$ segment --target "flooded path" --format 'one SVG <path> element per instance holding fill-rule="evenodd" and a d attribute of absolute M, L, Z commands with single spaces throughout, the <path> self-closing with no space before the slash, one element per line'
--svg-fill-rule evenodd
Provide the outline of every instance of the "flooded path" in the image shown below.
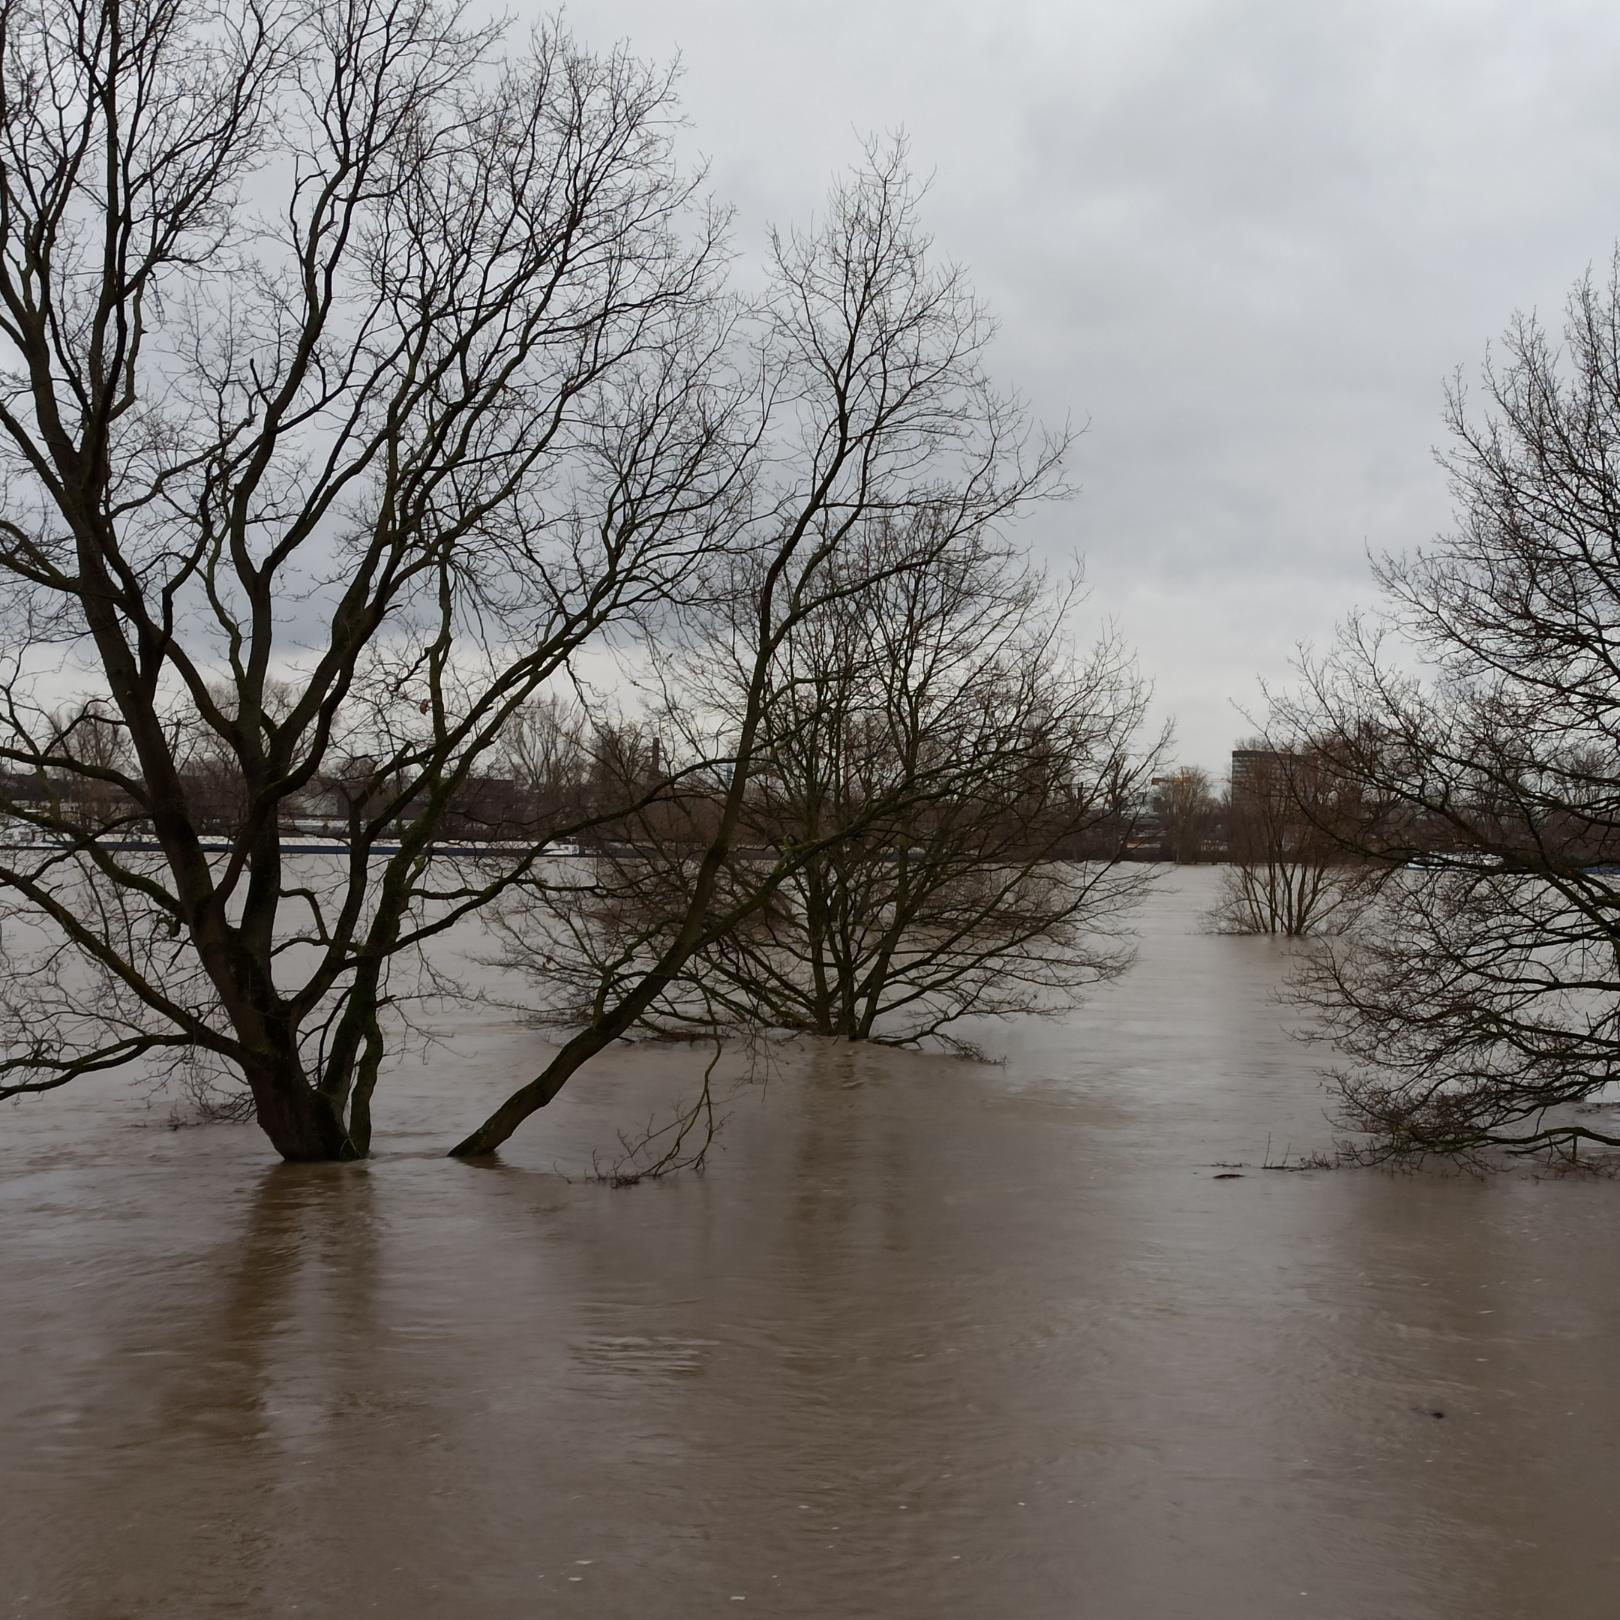
<path fill-rule="evenodd" d="M 813 1045 L 786 1054 L 766 1087 L 740 1099 L 709 1175 L 618 1191 L 563 1176 L 662 1105 L 691 1054 L 625 1049 L 519 1134 L 500 1167 L 461 1166 L 438 1156 L 539 1050 L 534 1033 L 475 1019 L 379 1090 L 379 1157 L 360 1167 L 274 1167 L 251 1127 L 174 1131 L 115 1086 L 0 1112 L 0 1616 L 97 1620 L 246 1616 L 702 1616 L 1202 1620 L 1610 1617 L 1620 1602 L 1620 1184 L 1327 1172 L 1216 1179 L 1216 1163 L 1327 1146 L 1320 1090 L 1271 997 L 1283 957 L 1271 943 L 1199 935 L 1211 873 L 1167 884 L 1145 912 L 1140 968 L 1070 1021 L 985 1030 L 1002 1066 Z"/>

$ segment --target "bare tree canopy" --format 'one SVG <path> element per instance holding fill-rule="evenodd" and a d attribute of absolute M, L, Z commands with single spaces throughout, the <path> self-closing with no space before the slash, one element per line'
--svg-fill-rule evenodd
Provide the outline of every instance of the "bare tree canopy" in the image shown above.
<path fill-rule="evenodd" d="M 743 559 L 763 568 L 762 645 L 798 612 L 797 594 L 863 521 L 928 507 L 950 528 L 993 523 L 1054 483 L 1062 443 L 1035 439 L 979 367 L 988 328 L 957 270 L 929 263 L 901 150 L 874 151 L 815 232 L 778 238 L 771 292 L 746 306 L 723 286 L 724 221 L 674 159 L 671 77 L 622 51 L 594 56 L 548 25 L 520 51 L 453 5 L 50 0 L 0 4 L 1 604 L 6 630 L 0 700 L 8 1028 L 0 1095 L 40 1090 L 135 1060 L 208 1065 L 245 1079 L 270 1142 L 289 1159 L 348 1157 L 368 1150 L 373 1092 L 401 1005 L 427 971 L 422 947 L 535 868 L 544 838 L 569 834 L 576 798 L 498 860 L 455 861 L 434 850 L 493 766 L 511 758 L 514 719 L 605 635 L 707 604 Z M 342 823 L 346 850 L 314 878 L 281 845 L 288 818 L 313 795 Z M 612 1007 L 541 1089 L 549 1094 L 636 1011 Z M 487 1151 L 508 1129 L 490 1125 L 462 1146 Z M 746 782 L 751 733 L 742 728 L 734 775 Z"/>
<path fill-rule="evenodd" d="M 648 648 L 653 670 L 689 670 L 700 692 L 705 657 L 722 657 L 735 677 L 723 703 L 701 706 L 672 797 L 657 783 L 657 823 L 633 814 L 621 823 L 628 836 L 647 842 L 667 833 L 673 804 L 688 870 L 595 982 L 584 1021 L 545 1068 L 454 1149 L 459 1155 L 489 1153 L 535 1110 L 549 1102 L 584 1061 L 627 1033 L 667 996 L 688 961 L 760 908 L 805 852 L 780 851 L 774 877 L 739 903 L 725 903 L 722 886 L 744 839 L 751 785 L 780 742 L 780 662 L 804 631 L 864 589 L 898 573 L 940 568 L 969 537 L 993 534 L 1030 502 L 1057 494 L 1066 439 L 1031 435 L 1020 403 L 995 391 L 982 366 L 990 329 L 959 268 L 931 264 L 900 151 L 872 151 L 867 169 L 839 193 L 817 231 L 774 236 L 763 348 L 770 404 L 761 438 L 765 448 L 743 541 L 698 569 L 706 590 L 692 592 Z M 921 533 L 922 551 L 897 559 L 867 546 L 873 532 Z M 683 724 L 666 691 L 660 706 Z"/>
<path fill-rule="evenodd" d="M 1164 855 L 1174 864 L 1195 863 L 1208 856 L 1219 835 L 1221 810 L 1208 772 L 1197 766 L 1183 766 L 1152 779 L 1151 807 L 1159 827 Z"/>
<path fill-rule="evenodd" d="M 1150 771 L 1154 751 L 1140 737 L 1146 693 L 1121 645 L 1106 637 L 1081 658 L 1064 635 L 1069 596 L 981 531 L 953 537 L 929 519 L 903 528 L 885 522 L 853 540 L 824 574 L 824 600 L 783 638 L 770 661 L 759 733 L 734 847 L 710 903 L 710 934 L 642 1020 L 664 1034 L 759 1027 L 865 1041 L 962 1043 L 951 1031 L 962 1019 L 1058 1012 L 1130 962 L 1124 919 L 1150 872 L 1119 863 L 1130 827 L 1117 813 Z M 510 961 L 529 968 L 563 1020 L 576 1017 L 621 975 L 630 975 L 685 910 L 708 800 L 695 790 L 678 807 L 653 806 L 597 866 L 597 883 L 508 906 L 502 916 Z M 694 755 L 708 725 L 740 725 L 759 651 L 750 598 L 738 597 L 728 615 L 669 664 L 664 725 Z"/>
<path fill-rule="evenodd" d="M 1299 938 L 1348 925 L 1365 896 L 1371 875 L 1342 840 L 1341 825 L 1348 802 L 1345 785 L 1312 745 L 1278 747 L 1258 736 L 1234 749 L 1227 805 L 1228 861 L 1210 921 L 1218 931 Z"/>
<path fill-rule="evenodd" d="M 1341 842 L 1392 867 L 1365 927 L 1318 959 L 1304 989 L 1353 1061 L 1340 1079 L 1350 1122 L 1372 1133 L 1381 1150 L 1393 1153 L 1572 1150 L 1584 1139 L 1620 1144 L 1620 1137 L 1571 1111 L 1620 1077 L 1620 888 L 1613 864 L 1620 852 L 1620 296 L 1620 258 L 1606 278 L 1577 285 L 1568 303 L 1562 348 L 1532 317 L 1517 318 L 1484 375 L 1484 413 L 1471 411 L 1460 384 L 1451 393 L 1449 467 L 1458 513 L 1456 528 L 1429 549 L 1378 567 L 1388 605 L 1379 616 L 1351 623 L 1330 655 L 1306 664 L 1302 690 L 1279 707 L 1283 732 L 1314 747 L 1356 811 L 1337 829 Z"/>

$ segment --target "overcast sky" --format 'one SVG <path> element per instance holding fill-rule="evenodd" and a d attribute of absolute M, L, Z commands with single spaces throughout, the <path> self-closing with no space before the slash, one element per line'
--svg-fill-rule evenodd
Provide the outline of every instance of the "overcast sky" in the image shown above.
<path fill-rule="evenodd" d="M 1609 255 L 1620 228 L 1620 7 L 1565 0 L 1017 0 L 971 5 L 941 0 L 594 0 L 565 14 L 572 29 L 595 46 L 625 37 L 646 57 L 683 56 L 692 150 L 711 159 L 715 192 L 738 206 L 741 241 L 756 240 L 765 223 L 807 218 L 866 133 L 906 129 L 917 169 L 935 175 L 925 217 L 944 253 L 965 263 L 1002 324 L 992 368 L 1045 418 L 1089 423 L 1075 460 L 1079 499 L 1030 521 L 1025 533 L 1043 553 L 1084 553 L 1095 605 L 1122 625 L 1178 727 L 1178 757 L 1221 769 L 1261 677 L 1284 674 L 1294 643 L 1328 637 L 1336 618 L 1371 595 L 1364 553 L 1424 543 L 1449 517 L 1443 476 L 1433 463 L 1445 379 L 1458 364 L 1472 372 L 1516 306 L 1558 315 L 1568 284 Z"/>

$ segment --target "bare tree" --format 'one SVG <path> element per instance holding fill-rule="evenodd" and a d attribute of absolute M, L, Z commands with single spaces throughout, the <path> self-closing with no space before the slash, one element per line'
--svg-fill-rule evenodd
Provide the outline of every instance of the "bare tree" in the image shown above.
<path fill-rule="evenodd" d="M 816 231 L 777 238 L 771 292 L 746 309 L 720 283 L 722 224 L 672 158 L 670 77 L 621 51 L 595 57 L 552 26 L 508 57 L 500 33 L 437 1 L 201 5 L 197 0 L 0 0 L 0 575 L 9 651 L 0 679 L 0 748 L 12 817 L 31 834 L 0 851 L 9 971 L 0 1095 L 47 1090 L 96 1069 L 173 1062 L 240 1075 L 276 1151 L 298 1160 L 365 1153 L 374 1091 L 401 1002 L 435 938 L 537 868 L 541 847 L 469 863 L 434 853 L 454 808 L 508 743 L 515 716 L 568 670 L 579 649 L 631 624 L 671 637 L 712 615 L 741 576 L 757 582 L 757 664 L 688 911 L 657 960 L 456 1151 L 487 1152 L 640 1015 L 709 932 L 706 908 L 737 832 L 773 649 L 818 599 L 820 576 L 852 532 L 927 508 L 946 534 L 982 528 L 1054 485 L 1063 442 L 1037 439 L 981 369 L 989 328 L 958 270 L 930 262 L 901 149 L 874 150 Z M 337 796 L 348 849 L 318 874 L 289 865 L 280 830 L 312 791 Z M 123 738 L 116 758 L 70 746 L 47 696 L 46 660 L 80 680 Z M 149 854 L 68 813 L 90 789 L 150 829 Z"/>
<path fill-rule="evenodd" d="M 859 590 L 868 566 L 840 564 L 874 527 L 908 532 L 922 523 L 935 559 L 966 537 L 992 530 L 1032 499 L 1055 492 L 1066 438 L 1033 437 L 1019 403 L 995 391 L 982 366 L 990 328 L 958 267 L 932 263 L 901 147 L 870 150 L 867 165 L 835 193 L 825 221 L 815 232 L 775 237 L 762 354 L 771 406 L 747 534 L 754 540 L 706 572 L 707 592 L 689 594 L 679 622 L 665 627 L 663 669 L 681 647 L 738 672 L 731 703 L 690 757 L 659 769 L 646 792 L 660 800 L 659 817 L 682 816 L 690 874 L 597 977 L 583 1021 L 544 1069 L 453 1150 L 469 1156 L 491 1152 L 595 1054 L 627 1033 L 670 993 L 690 957 L 713 946 L 766 903 L 803 852 L 780 858 L 775 882 L 756 885 L 735 905 L 724 901 L 726 877 L 748 835 L 746 817 L 758 762 L 770 752 L 779 662 L 798 629 Z"/>
<path fill-rule="evenodd" d="M 588 820 L 589 792 L 589 758 L 586 743 L 588 721 L 583 709 L 550 691 L 514 712 L 503 737 L 501 765 L 507 777 L 521 789 L 529 808 L 533 834 L 544 836 L 551 828 L 577 826 Z"/>
<path fill-rule="evenodd" d="M 1458 383 L 1448 409 L 1456 527 L 1427 550 L 1379 564 L 1384 611 L 1349 625 L 1330 654 L 1306 663 L 1300 690 L 1279 706 L 1283 727 L 1312 744 L 1357 810 L 1338 831 L 1342 843 L 1389 871 L 1366 925 L 1316 960 L 1302 988 L 1351 1060 L 1338 1076 L 1349 1124 L 1371 1133 L 1376 1154 L 1576 1151 L 1583 1141 L 1620 1145 L 1620 1132 L 1574 1110 L 1620 1077 L 1620 893 L 1612 864 L 1620 854 L 1620 304 L 1620 257 L 1602 282 L 1588 278 L 1571 293 L 1561 349 L 1532 316 L 1516 319 L 1484 377 L 1485 413 L 1473 414 Z"/>
<path fill-rule="evenodd" d="M 133 801 L 117 786 L 117 778 L 130 765 L 131 753 L 126 729 L 109 704 L 92 699 L 51 717 L 49 725 L 51 764 L 47 775 L 40 760 L 34 767 L 54 788 L 52 812 L 86 832 L 103 832 L 129 825 L 136 813 Z"/>
<path fill-rule="evenodd" d="M 10 979 L 0 1095 L 42 1090 L 131 1060 L 208 1062 L 244 1078 L 271 1143 L 295 1160 L 363 1154 L 395 990 L 390 972 L 512 876 L 429 860 L 448 805 L 518 712 L 589 638 L 672 599 L 704 553 L 729 546 L 749 501 L 742 466 L 758 434 L 757 387 L 727 359 L 735 317 L 717 282 L 719 227 L 672 159 L 669 77 L 622 52 L 593 57 L 553 27 L 504 60 L 499 34 L 434 1 L 200 5 L 190 0 L 6 0 L 0 7 L 0 437 L 4 460 L 0 571 L 10 650 L 0 686 L 0 755 L 11 780 L 60 783 L 56 797 L 13 795 L 6 808 L 34 837 L 0 852 Z M 348 818 L 350 851 L 317 882 L 288 868 L 279 840 L 284 809 L 317 782 L 359 778 Z M 77 747 L 41 696 L 45 657 L 99 693 L 122 741 L 115 757 Z M 92 789 L 149 825 L 156 855 L 134 853 L 68 813 Z M 203 846 L 222 793 L 230 805 L 224 848 Z M 385 831 L 398 848 L 371 859 Z"/>
<path fill-rule="evenodd" d="M 1063 635 L 1069 598 L 983 531 L 947 538 L 927 518 L 904 529 L 878 524 L 827 567 L 825 601 L 781 639 L 772 656 L 749 789 L 710 910 L 726 919 L 642 1016 L 662 1034 L 762 1027 L 864 1041 L 964 1043 L 950 1032 L 962 1019 L 1059 1012 L 1129 963 L 1125 918 L 1150 872 L 1118 862 L 1125 843 L 1111 813 L 1152 767 L 1140 735 L 1146 694 L 1121 646 L 1109 637 L 1078 658 Z M 532 969 L 560 1018 L 573 1017 L 618 976 L 630 975 L 684 911 L 713 798 L 699 781 L 677 801 L 642 814 L 619 854 L 598 860 L 595 882 L 506 912 L 507 960 Z M 692 650 L 670 674 L 683 703 L 665 722 L 695 745 L 706 724 L 738 725 L 757 653 L 747 602 L 739 602 L 723 638 Z"/>
<path fill-rule="evenodd" d="M 1200 767 L 1182 767 L 1152 779 L 1152 808 L 1162 830 L 1164 849 L 1169 860 L 1176 864 L 1195 863 L 1206 857 L 1216 836 L 1220 809 L 1208 772 Z"/>
<path fill-rule="evenodd" d="M 1211 920 L 1218 931 L 1300 937 L 1348 925 L 1365 896 L 1369 873 L 1340 837 L 1342 783 L 1338 775 L 1327 768 L 1313 746 L 1277 747 L 1258 737 L 1235 750 L 1227 804 L 1228 860 Z"/>

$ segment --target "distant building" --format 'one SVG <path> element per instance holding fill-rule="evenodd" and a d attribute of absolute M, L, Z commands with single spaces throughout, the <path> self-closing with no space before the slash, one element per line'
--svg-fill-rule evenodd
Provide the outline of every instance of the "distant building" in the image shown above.
<path fill-rule="evenodd" d="M 1235 803 L 1245 796 L 1253 796 L 1276 779 L 1280 762 L 1286 758 L 1282 751 L 1267 749 L 1241 748 L 1232 750 L 1230 770 L 1231 798 Z"/>

